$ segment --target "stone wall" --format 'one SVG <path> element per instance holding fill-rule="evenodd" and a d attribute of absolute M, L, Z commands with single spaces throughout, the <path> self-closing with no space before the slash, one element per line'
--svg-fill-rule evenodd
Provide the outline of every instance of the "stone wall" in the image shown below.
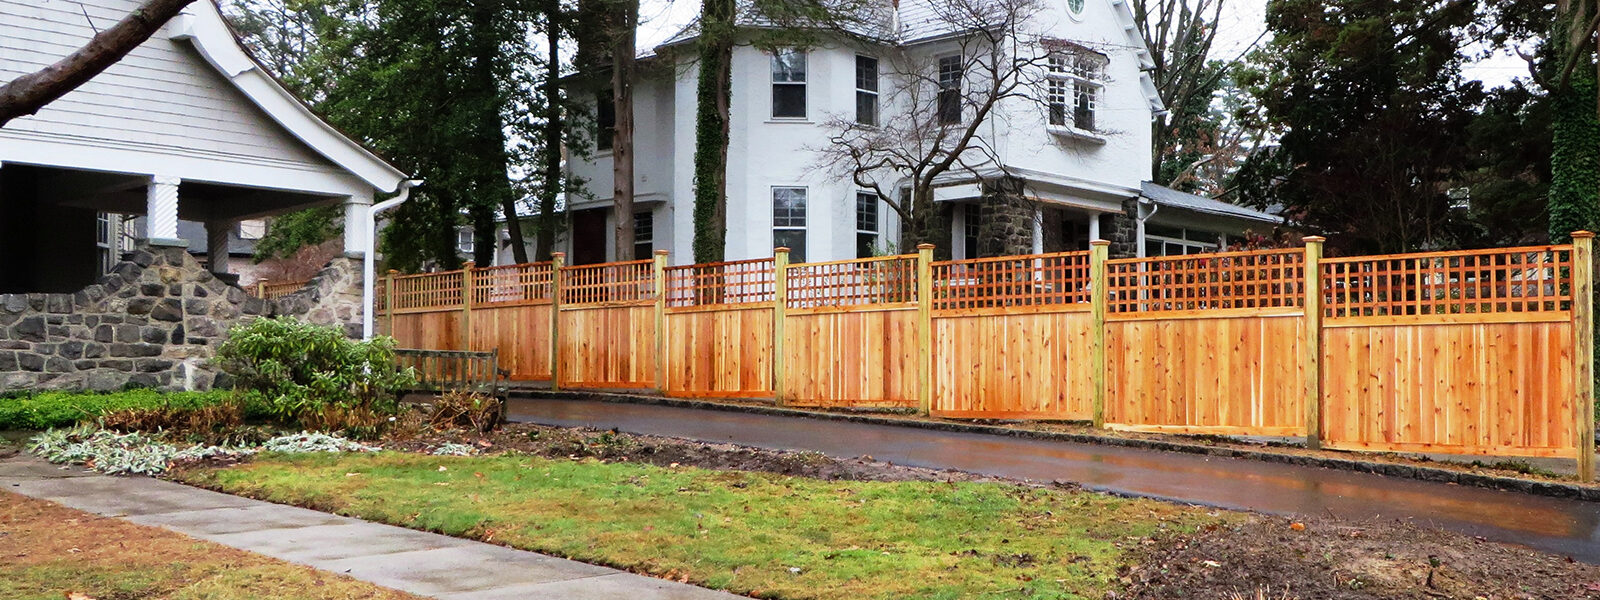
<path fill-rule="evenodd" d="M 1110 213 L 1106 217 L 1109 222 L 1101 221 L 1102 233 L 1111 244 L 1108 249 L 1109 258 L 1131 258 L 1136 257 L 1138 252 L 1137 225 L 1138 204 L 1136 197 L 1123 201 L 1123 213 Z"/>
<path fill-rule="evenodd" d="M 352 338 L 360 334 L 360 261 L 341 257 L 333 260 L 302 291 L 271 301 L 256 298 L 208 273 L 181 247 L 140 247 L 100 280 L 73 294 L 0 294 L 0 391 L 65 389 L 107 391 L 130 387 L 206 390 L 216 382 L 217 372 L 208 362 L 230 326 L 245 320 L 265 316 L 294 316 L 321 324 L 341 324 Z"/>
<path fill-rule="evenodd" d="M 1032 254 L 1033 250 L 1035 204 L 1022 195 L 1022 181 L 1007 178 L 988 183 L 981 209 L 978 256 L 989 257 Z"/>

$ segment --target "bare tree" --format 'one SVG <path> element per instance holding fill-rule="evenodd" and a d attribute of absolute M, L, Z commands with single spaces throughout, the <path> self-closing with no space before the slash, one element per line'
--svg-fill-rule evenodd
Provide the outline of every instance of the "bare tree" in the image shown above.
<path fill-rule="evenodd" d="M 1020 105 L 1068 120 L 1073 119 L 1071 102 L 1048 97 L 1048 71 L 1076 60 L 1103 68 L 1105 57 L 1087 44 L 1052 39 L 1029 29 L 1041 9 L 1041 0 L 933 0 L 941 41 L 892 47 L 883 57 L 885 89 L 879 94 L 883 115 L 866 123 L 855 114 L 829 118 L 830 144 L 817 149 L 817 167 L 877 193 L 902 221 L 901 246 L 940 241 L 941 217 L 934 204 L 934 188 L 947 183 L 976 183 L 984 189 L 1016 181 L 989 136 L 1001 105 Z M 1079 129 L 1094 130 L 1094 125 L 1081 121 Z"/>
<path fill-rule="evenodd" d="M 17 117 L 36 114 L 41 108 L 80 86 L 117 62 L 148 39 L 163 25 L 194 0 L 149 0 L 113 26 L 96 34 L 86 45 L 59 61 L 39 71 L 21 76 L 0 87 L 0 128 Z"/>

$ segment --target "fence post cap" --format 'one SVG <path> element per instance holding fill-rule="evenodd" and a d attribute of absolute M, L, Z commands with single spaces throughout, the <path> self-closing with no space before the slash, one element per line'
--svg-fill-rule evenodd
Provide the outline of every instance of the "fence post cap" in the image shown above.
<path fill-rule="evenodd" d="M 1108 240 L 1100 239 L 1096 239 L 1089 242 L 1091 246 L 1109 246 L 1112 242 Z"/>
<path fill-rule="evenodd" d="M 552 258 L 559 257 L 565 257 L 567 253 L 559 251 L 556 251 L 551 253 Z"/>
<path fill-rule="evenodd" d="M 1307 243 L 1322 243 L 1326 241 L 1326 238 L 1322 236 L 1314 236 L 1304 236 L 1301 240 Z"/>
<path fill-rule="evenodd" d="M 1596 233 L 1584 230 L 1579 230 L 1571 233 L 1571 238 L 1578 238 L 1582 239 L 1593 238 Z"/>
<path fill-rule="evenodd" d="M 388 269 L 387 273 L 391 274 L 397 274 L 400 272 L 396 269 Z"/>
<path fill-rule="evenodd" d="M 654 251 L 654 255 L 661 256 L 665 256 L 669 254 L 669 251 L 664 249 L 658 249 Z"/>
<path fill-rule="evenodd" d="M 931 243 L 922 243 L 915 246 L 919 250 L 931 250 L 935 248 L 935 245 Z"/>
<path fill-rule="evenodd" d="M 463 269 L 469 270 L 475 268 L 476 263 L 470 260 L 463 263 Z"/>
<path fill-rule="evenodd" d="M 783 253 L 787 254 L 792 250 L 787 247 L 776 247 L 774 250 L 775 254 L 778 253 Z"/>

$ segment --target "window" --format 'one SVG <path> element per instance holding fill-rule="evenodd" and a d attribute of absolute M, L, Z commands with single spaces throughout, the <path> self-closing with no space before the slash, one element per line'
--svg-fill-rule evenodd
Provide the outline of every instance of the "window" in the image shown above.
<path fill-rule="evenodd" d="M 653 249 L 653 213 L 649 211 L 635 212 L 634 219 L 634 259 L 638 260 L 652 257 Z"/>
<path fill-rule="evenodd" d="M 257 240 L 262 238 L 266 231 L 266 225 L 265 221 L 257 219 L 239 221 L 238 225 L 239 229 L 239 238 L 246 240 Z"/>
<path fill-rule="evenodd" d="M 462 253 L 471 254 L 475 252 L 475 241 L 473 229 L 466 227 L 458 228 L 458 250 Z"/>
<path fill-rule="evenodd" d="M 807 189 L 802 187 L 773 187 L 773 238 L 775 247 L 786 247 L 790 249 L 790 262 L 795 263 L 806 262 L 806 215 Z"/>
<path fill-rule="evenodd" d="M 806 53 L 791 48 L 775 51 L 772 57 L 772 118 L 803 118 L 807 117 L 806 96 Z"/>
<path fill-rule="evenodd" d="M 612 149 L 614 140 L 615 124 L 615 105 L 613 99 L 613 90 L 608 89 L 596 95 L 596 149 L 604 151 Z"/>
<path fill-rule="evenodd" d="M 1218 251 L 1220 237 L 1217 233 L 1173 227 L 1164 227 L 1153 224 L 1147 224 L 1145 234 L 1145 256 L 1175 256 Z"/>
<path fill-rule="evenodd" d="M 978 258 L 982 223 L 981 205 L 976 203 L 962 204 L 963 214 L 964 258 Z"/>
<path fill-rule="evenodd" d="M 100 273 L 108 273 L 120 259 L 120 253 L 117 252 L 115 235 L 117 216 L 104 212 L 96 214 L 96 244 L 99 254 Z"/>
<path fill-rule="evenodd" d="M 878 94 L 879 90 L 878 59 L 864 56 L 856 56 L 856 121 L 861 125 L 878 125 Z"/>
<path fill-rule="evenodd" d="M 1067 0 L 1066 3 L 1070 13 L 1075 16 L 1080 15 L 1083 11 L 1085 3 L 1085 0 Z"/>
<path fill-rule="evenodd" d="M 879 198 L 877 194 L 868 192 L 858 192 L 856 196 L 856 224 L 857 258 L 867 258 L 875 255 L 877 248 L 880 229 L 879 206 Z"/>
<path fill-rule="evenodd" d="M 939 89 L 937 110 L 939 123 L 943 126 L 962 123 L 962 81 L 964 73 L 964 68 L 961 55 L 953 55 L 940 58 L 938 62 L 938 79 Z"/>
<path fill-rule="evenodd" d="M 1068 128 L 1089 132 L 1096 132 L 1096 117 L 1098 101 L 1103 85 L 1103 70 L 1108 61 L 1105 56 L 1077 45 L 1064 42 L 1056 42 L 1057 48 L 1052 51 L 1048 58 L 1047 73 L 1047 86 L 1048 122 L 1050 126 Z"/>

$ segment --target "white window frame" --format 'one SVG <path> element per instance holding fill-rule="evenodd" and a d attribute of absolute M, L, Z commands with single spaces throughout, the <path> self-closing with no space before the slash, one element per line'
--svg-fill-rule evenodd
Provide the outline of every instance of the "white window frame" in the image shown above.
<path fill-rule="evenodd" d="M 809 66 L 808 53 L 797 48 L 783 48 L 775 51 L 770 55 L 769 70 L 769 75 L 772 92 L 772 101 L 769 113 L 770 119 L 782 121 L 806 121 L 809 117 L 809 92 L 808 88 L 809 72 Z M 780 86 L 799 88 L 802 105 L 800 115 L 789 115 L 781 116 L 777 114 L 778 104 L 776 100 L 778 90 Z M 798 57 L 799 63 L 799 81 L 789 80 L 780 81 L 778 75 L 780 56 L 793 55 Z"/>
<path fill-rule="evenodd" d="M 638 260 L 653 257 L 654 247 L 654 228 L 655 222 L 653 210 L 641 210 L 634 213 L 634 259 Z M 641 254 L 639 250 L 641 245 L 648 245 L 649 250 Z M 645 226 L 641 227 L 641 219 Z"/>
<path fill-rule="evenodd" d="M 1101 141 L 1106 140 L 1098 129 L 1099 105 L 1105 86 L 1104 74 L 1109 62 L 1107 57 L 1089 50 L 1075 47 L 1050 49 L 1046 66 L 1046 126 L 1052 133 Z M 1092 121 L 1087 128 L 1080 123 L 1078 108 L 1080 100 L 1087 96 L 1088 104 L 1087 113 Z"/>
<path fill-rule="evenodd" d="M 882 117 L 879 103 L 881 83 L 881 63 L 878 58 L 864 55 L 856 55 L 855 70 L 856 123 L 869 126 L 878 126 Z M 870 89 L 862 86 L 862 60 L 870 60 L 873 70 Z M 869 120 L 863 120 L 863 115 L 861 109 L 862 102 L 865 97 L 870 97 L 871 114 Z"/>
<path fill-rule="evenodd" d="M 948 54 L 936 57 L 936 99 L 935 114 L 936 122 L 941 126 L 957 126 L 963 124 L 965 120 L 965 106 L 963 93 L 965 81 L 965 57 L 960 54 Z M 957 106 L 954 120 L 945 120 L 944 95 L 948 91 L 953 91 Z M 954 76 L 950 81 L 946 79 L 947 72 L 945 68 L 947 61 L 953 61 L 957 68 L 951 72 Z"/>
<path fill-rule="evenodd" d="M 1160 254 L 1151 256 L 1174 256 L 1216 252 L 1220 250 L 1220 239 L 1219 234 L 1193 230 L 1186 228 L 1179 228 L 1181 237 L 1158 235 L 1147 233 L 1144 237 L 1144 244 L 1147 245 L 1151 242 L 1161 242 L 1164 251 Z M 1186 250 L 1181 254 L 1169 254 L 1165 252 L 1165 248 L 1169 244 L 1178 246 Z M 1149 255 L 1147 248 L 1145 253 Z"/>
<path fill-rule="evenodd" d="M 457 250 L 461 253 L 472 255 L 475 251 L 475 232 L 469 227 L 459 227 L 457 233 Z"/>
<path fill-rule="evenodd" d="M 809 259 L 809 188 L 805 186 L 793 185 L 777 185 L 770 188 L 769 196 L 771 209 L 771 229 L 773 233 L 774 248 L 778 246 L 776 240 L 778 231 L 800 231 L 802 240 L 806 244 L 800 249 L 800 256 L 791 262 L 804 262 Z M 779 218 L 777 212 L 777 198 L 780 190 L 793 191 L 800 191 L 801 198 L 800 212 L 798 216 L 800 222 L 797 226 L 791 222 L 779 225 Z M 792 220 L 795 215 L 789 214 L 785 217 Z"/>
<path fill-rule="evenodd" d="M 877 193 L 866 190 L 858 190 L 855 195 L 855 227 L 857 250 L 857 258 L 866 258 L 870 256 L 860 256 L 860 235 L 872 235 L 873 241 L 871 247 L 876 248 L 882 240 L 883 218 L 882 199 Z M 872 209 L 872 229 L 862 229 L 862 219 L 863 215 L 862 208 L 864 200 L 870 202 Z"/>

